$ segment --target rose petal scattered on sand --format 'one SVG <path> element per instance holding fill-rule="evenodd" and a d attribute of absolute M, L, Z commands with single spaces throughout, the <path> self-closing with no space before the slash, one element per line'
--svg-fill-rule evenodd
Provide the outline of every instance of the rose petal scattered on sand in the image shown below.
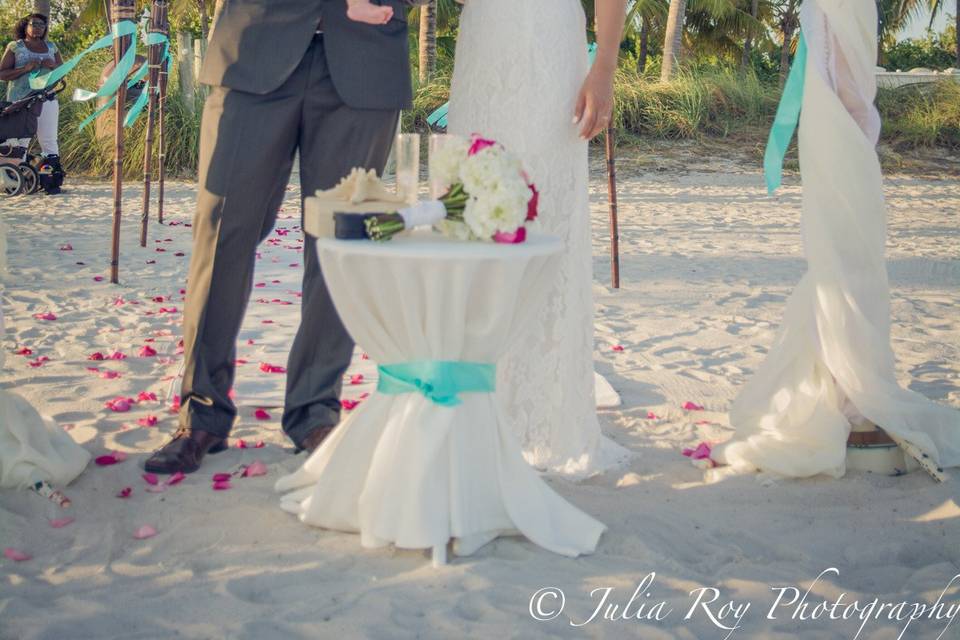
<path fill-rule="evenodd" d="M 155 393 L 151 392 L 142 391 L 138 394 L 137 401 L 140 402 L 156 402 L 158 399 Z"/>
<path fill-rule="evenodd" d="M 109 466 L 117 464 L 122 460 L 120 460 L 112 454 L 96 457 L 94 461 L 98 466 Z"/>
<path fill-rule="evenodd" d="M 259 420 L 270 420 L 271 418 L 270 414 L 262 408 L 258 408 L 254 414 L 255 418 Z"/>
<path fill-rule="evenodd" d="M 62 517 L 64 518 L 54 519 L 49 521 L 50 526 L 54 528 L 62 528 L 67 526 L 75 521 L 75 519 L 71 517 Z"/>
<path fill-rule="evenodd" d="M 623 352 L 625 348 L 621 345 L 614 345 L 611 349 L 615 352 Z"/>
<path fill-rule="evenodd" d="M 683 405 L 683 409 L 689 411 L 700 411 L 704 410 L 704 407 L 695 403 L 688 401 Z"/>
<path fill-rule="evenodd" d="M 117 495 L 118 498 L 128 498 L 132 495 L 133 489 L 130 487 L 124 487 Z"/>
<path fill-rule="evenodd" d="M 350 382 L 351 385 L 358 385 L 364 383 L 364 376 L 361 374 L 351 375 Z"/>
<path fill-rule="evenodd" d="M 153 527 L 149 525 L 143 525 L 136 530 L 133 535 L 134 538 L 140 540 L 147 539 L 157 535 L 157 530 Z"/>
<path fill-rule="evenodd" d="M 661 418 L 651 411 L 648 411 L 647 416 L 646 414 L 646 419 L 651 420 L 658 420 Z"/>
<path fill-rule="evenodd" d="M 33 355 L 33 351 L 29 348 L 27 347 L 23 347 L 14 352 L 16 356 L 17 355 L 26 356 Z"/>
<path fill-rule="evenodd" d="M 227 482 L 232 478 L 231 474 L 227 473 L 218 473 L 213 475 L 212 480 L 214 483 L 219 482 Z"/>
<path fill-rule="evenodd" d="M 110 370 L 105 370 L 100 373 L 100 377 L 104 379 L 116 379 L 121 377 L 121 374 L 118 372 Z"/>
<path fill-rule="evenodd" d="M 167 480 L 166 483 L 167 486 L 173 486 L 183 481 L 187 477 L 184 473 L 178 471 L 170 476 Z"/>
<path fill-rule="evenodd" d="M 131 404 L 130 399 L 119 397 L 106 402 L 105 406 L 112 411 L 117 412 L 126 412 L 130 411 L 132 405 Z"/>
<path fill-rule="evenodd" d="M 34 314 L 34 318 L 39 320 L 48 321 L 54 321 L 58 318 L 56 315 L 50 312 Z"/>
<path fill-rule="evenodd" d="M 4 548 L 4 556 L 13 561 L 17 562 L 28 561 L 33 557 L 22 551 L 10 547 Z"/>
<path fill-rule="evenodd" d="M 265 447 L 265 443 L 261 440 L 255 443 L 254 448 L 257 449 L 263 448 Z"/>
<path fill-rule="evenodd" d="M 158 423 L 158 418 L 153 415 L 146 416 L 148 417 L 138 419 L 137 422 L 140 426 L 147 427 L 155 427 Z"/>
<path fill-rule="evenodd" d="M 224 481 L 215 481 L 213 484 L 213 489 L 216 491 L 221 491 L 230 489 L 232 487 L 228 479 Z"/>
<path fill-rule="evenodd" d="M 101 361 L 105 360 L 105 357 L 103 353 L 99 352 L 95 352 L 95 353 L 90 354 L 87 359 L 93 361 Z"/>
<path fill-rule="evenodd" d="M 286 368 L 282 366 L 277 365 L 273 365 L 266 363 L 261 363 L 259 368 L 262 372 L 269 373 L 286 373 Z"/>
<path fill-rule="evenodd" d="M 142 477 L 147 484 L 155 486 L 159 485 L 159 479 L 157 475 L 152 473 L 143 473 Z"/>
<path fill-rule="evenodd" d="M 157 351 L 152 347 L 148 345 L 144 345 L 140 350 L 138 354 L 140 358 L 141 357 L 153 357 L 157 355 Z"/>
<path fill-rule="evenodd" d="M 59 248 L 60 251 L 73 251 L 73 247 L 70 243 L 62 245 Z"/>
<path fill-rule="evenodd" d="M 104 277 L 102 276 L 94 276 L 93 279 L 94 282 L 102 282 L 104 279 Z"/>
<path fill-rule="evenodd" d="M 107 357 L 107 359 L 114 360 L 124 360 L 128 357 L 125 354 L 119 351 L 115 351 Z"/>
<path fill-rule="evenodd" d="M 238 439 L 235 445 L 237 448 L 244 449 L 248 448 L 248 446 L 244 439 Z"/>
<path fill-rule="evenodd" d="M 356 408 L 360 403 L 360 402 L 356 400 L 346 399 L 342 399 L 341 404 L 342 408 L 347 411 L 350 411 Z"/>
<path fill-rule="evenodd" d="M 243 477 L 254 477 L 267 475 L 268 469 L 266 465 L 258 460 L 252 463 L 245 468 L 242 474 Z"/>

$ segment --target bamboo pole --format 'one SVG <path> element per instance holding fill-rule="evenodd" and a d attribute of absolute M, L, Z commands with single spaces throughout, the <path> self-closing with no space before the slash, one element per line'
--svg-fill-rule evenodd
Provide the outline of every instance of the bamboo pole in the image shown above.
<path fill-rule="evenodd" d="M 606 156 L 608 176 L 609 210 L 609 215 L 611 250 L 611 270 L 612 286 L 616 289 L 620 289 L 619 229 L 617 187 L 615 156 L 615 130 L 612 124 L 606 129 Z"/>
<path fill-rule="evenodd" d="M 144 156 L 144 188 L 142 204 L 140 246 L 146 247 L 148 232 L 154 139 L 154 126 L 158 101 L 156 89 L 159 79 L 160 58 L 163 50 L 163 45 L 151 45 L 148 51 L 148 61 L 149 69 L 148 80 L 146 89 L 149 93 Z M 149 32 L 160 32 L 160 12 L 165 10 L 165 0 L 153 0 Z"/>
<path fill-rule="evenodd" d="M 119 85 L 116 95 L 115 111 L 116 119 L 115 126 L 114 171 L 113 191 L 114 197 L 110 283 L 119 284 L 119 267 L 120 233 L 122 214 L 122 166 L 124 147 L 124 116 L 126 97 L 126 77 Z M 113 0 L 111 16 L 115 25 L 124 20 L 135 21 L 134 0 Z M 114 39 L 114 58 L 115 68 L 119 67 L 120 61 L 130 44 L 129 36 Z"/>
<path fill-rule="evenodd" d="M 163 224 L 164 214 L 165 168 L 165 105 L 170 61 L 168 57 L 158 69 L 158 107 L 157 111 L 158 125 L 158 223 Z M 160 28 L 162 33 L 169 38 L 170 30 L 168 16 L 168 7 L 164 1 L 161 15 Z"/>

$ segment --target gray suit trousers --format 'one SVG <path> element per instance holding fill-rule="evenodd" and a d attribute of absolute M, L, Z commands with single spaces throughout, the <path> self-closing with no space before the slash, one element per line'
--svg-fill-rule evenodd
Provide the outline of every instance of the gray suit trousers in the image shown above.
<path fill-rule="evenodd" d="M 300 173 L 303 196 L 332 187 L 355 166 L 383 171 L 399 117 L 396 110 L 355 109 L 345 105 L 333 86 L 321 37 L 316 36 L 293 74 L 277 89 L 262 96 L 215 86 L 206 102 L 202 123 L 198 198 L 184 320 L 185 371 L 182 390 L 181 426 L 227 437 L 238 413 L 228 394 L 234 382 L 237 338 L 252 289 L 257 246 L 271 233 L 290 175 L 297 149 L 300 154 Z M 333 305 L 318 263 L 313 240 L 305 237 L 303 261 L 304 267 L 301 322 L 289 355 L 283 429 L 297 446 L 316 427 L 335 425 L 339 420 L 342 377 L 348 367 L 354 346 Z"/>

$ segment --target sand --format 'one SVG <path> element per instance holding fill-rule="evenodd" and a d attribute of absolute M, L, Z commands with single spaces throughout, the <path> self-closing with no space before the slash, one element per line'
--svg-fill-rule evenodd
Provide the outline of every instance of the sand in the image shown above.
<path fill-rule="evenodd" d="M 776 481 L 744 476 L 709 485 L 679 452 L 703 436 L 724 432 L 729 404 L 772 342 L 787 296 L 804 271 L 799 232 L 799 189 L 795 177 L 777 198 L 764 197 L 759 173 L 744 164 L 714 160 L 684 169 L 651 165 L 623 172 L 621 190 L 623 288 L 609 288 L 604 176 L 596 170 L 593 201 L 597 314 L 596 362 L 623 397 L 623 407 L 601 412 L 605 433 L 637 453 L 628 465 L 578 484 L 551 477 L 557 491 L 610 526 L 595 555 L 574 560 L 558 557 L 518 538 L 500 539 L 477 554 L 436 571 L 422 552 L 362 549 L 356 536 L 307 528 L 279 509 L 272 482 L 301 463 L 279 429 L 283 374 L 262 372 L 261 365 L 282 366 L 298 316 L 298 282 L 301 262 L 297 187 L 290 188 L 276 231 L 262 248 L 254 291 L 238 349 L 240 421 L 230 451 L 207 459 L 201 471 L 161 493 L 150 493 L 141 477 L 143 460 L 176 429 L 170 407 L 181 362 L 179 322 L 189 253 L 194 184 L 169 184 L 167 226 L 151 225 L 148 248 L 137 246 L 138 187 L 128 191 L 119 287 L 95 279 L 108 273 L 111 194 L 107 184 L 71 180 L 63 196 L 0 201 L 9 230 L 11 281 L 4 296 L 8 353 L 29 346 L 32 356 L 9 355 L 1 383 L 27 397 L 95 455 L 121 450 L 130 457 L 116 466 L 92 466 L 67 490 L 76 522 L 57 530 L 47 522 L 63 513 L 30 492 L 0 491 L 0 546 L 26 550 L 34 559 L 17 563 L 0 557 L 0 638 L 343 638 L 552 637 L 725 638 L 734 624 L 733 638 L 854 638 L 862 621 L 812 610 L 825 600 L 933 603 L 960 569 L 960 472 L 940 486 L 919 472 L 898 478 L 851 472 L 841 480 Z M 954 179 L 892 174 L 885 183 L 890 206 L 889 259 L 893 301 L 893 341 L 902 383 L 939 401 L 960 407 L 960 184 Z M 530 615 L 533 595 L 548 586 L 563 589 L 566 608 L 553 620 L 537 621 Z M 268 466 L 267 476 L 234 480 L 229 491 L 213 491 L 210 476 L 259 460 Z M 806 620 L 784 605 L 767 617 L 781 586 L 806 590 L 823 573 L 807 598 Z M 948 625 L 945 607 L 936 618 L 913 621 L 903 638 L 936 638 Z M 897 638 L 907 622 L 887 618 L 867 620 L 860 638 Z M 702 588 L 718 590 L 710 615 L 729 602 L 726 619 L 713 621 L 702 606 L 685 619 Z M 110 411 L 106 401 L 154 392 L 125 414 Z M 608 588 L 607 601 L 621 606 L 588 622 Z M 551 593 L 539 598 L 540 612 L 552 614 L 559 600 Z M 360 399 L 369 385 L 346 385 L 345 398 Z M 157 536 L 140 541 L 132 536 L 144 524 L 156 528 Z M 94 352 L 126 354 L 123 360 L 89 361 Z M 954 583 L 942 602 L 960 603 L 960 584 Z M 372 366 L 358 356 L 350 376 Z M 686 401 L 704 406 L 704 411 L 684 411 Z M 126 500 L 114 496 L 125 486 L 134 490 Z M 57 315 L 52 322 L 33 318 L 46 311 Z M 960 622 L 941 637 L 958 637 Z M 137 424 L 155 415 L 156 427 Z M 145 345 L 158 355 L 139 357 Z M 642 592 L 623 610 L 639 584 Z"/>

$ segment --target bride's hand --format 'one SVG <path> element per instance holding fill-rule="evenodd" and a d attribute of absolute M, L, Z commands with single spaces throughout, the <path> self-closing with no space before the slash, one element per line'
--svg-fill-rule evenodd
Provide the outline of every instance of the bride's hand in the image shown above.
<path fill-rule="evenodd" d="M 580 137 L 586 140 L 591 140 L 608 127 L 612 118 L 614 102 L 614 92 L 613 88 L 614 72 L 610 70 L 606 70 L 595 64 L 591 69 L 578 95 L 574 119 L 574 124 L 580 124 Z"/>

